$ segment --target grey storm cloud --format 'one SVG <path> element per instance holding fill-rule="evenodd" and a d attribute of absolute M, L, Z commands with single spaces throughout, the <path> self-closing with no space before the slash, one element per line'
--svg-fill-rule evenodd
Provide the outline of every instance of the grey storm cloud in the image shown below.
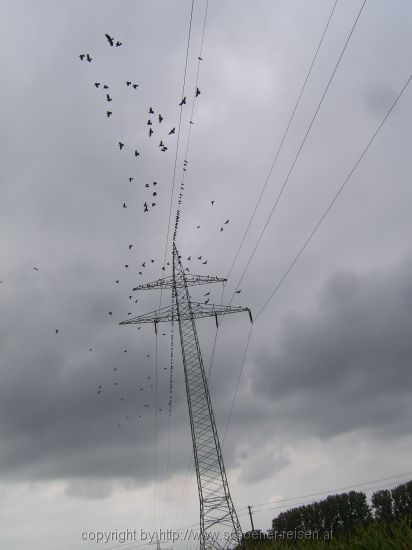
<path fill-rule="evenodd" d="M 155 400 L 155 336 L 153 327 L 118 326 L 120 321 L 170 304 L 171 294 L 131 290 L 136 286 L 162 277 L 169 213 L 172 226 L 180 183 L 187 148 L 188 161 L 178 247 L 191 273 L 226 277 L 268 174 L 334 1 L 210 1 L 198 82 L 201 91 L 190 122 L 206 2 L 194 2 L 180 140 L 175 172 L 177 134 L 167 134 L 179 121 L 191 1 L 41 0 L 7 0 L 2 3 L 0 63 L 2 70 L 0 194 L 0 481 L 14 493 L 19 483 L 51 488 L 56 480 L 64 486 L 56 509 L 75 498 L 82 514 L 87 499 L 106 506 L 107 517 L 116 517 L 115 495 L 118 487 L 151 491 L 154 484 Z M 296 482 L 296 447 L 311 438 L 331 442 L 338 435 L 359 431 L 368 460 L 376 461 L 370 449 L 385 446 L 391 437 L 401 440 L 410 428 L 411 284 L 410 88 L 404 94 L 308 248 L 255 325 L 243 372 L 237 387 L 250 322 L 247 313 L 228 316 L 220 324 L 214 351 L 215 326 L 213 318 L 198 321 L 199 338 L 207 370 L 214 354 L 210 392 L 232 490 L 262 501 L 260 483 L 274 475 Z M 258 312 L 362 151 L 410 72 L 412 3 L 381 0 L 367 3 L 280 200 L 232 303 Z M 202 302 L 210 289 L 210 303 L 228 303 L 281 188 L 362 2 L 339 1 L 294 119 L 223 295 L 220 285 L 191 289 L 192 299 Z M 178 332 L 175 324 L 172 418 L 169 423 L 170 326 L 159 326 L 156 440 L 157 483 L 167 485 L 180 505 L 181 479 L 190 465 L 192 446 Z M 18 501 L 9 530 L 27 536 L 16 517 L 34 514 L 28 504 Z M 165 118 L 160 125 L 154 118 L 152 138 L 148 134 L 149 107 Z M 156 207 L 146 215 L 142 206 L 152 195 L 156 181 Z M 53 523 L 48 548 L 55 549 L 61 534 Z M 123 42 L 119 49 L 108 46 L 106 32 Z M 368 478 L 364 464 L 355 463 L 360 480 Z M 94 82 L 109 85 L 110 103 Z M 91 53 L 93 62 L 79 61 L 80 53 Z M 162 153 L 157 144 L 164 138 L 170 149 Z M 35 548 L 45 548 L 45 540 L 30 540 Z M 125 85 L 128 80 L 140 84 L 136 91 Z M 12 497 L 8 495 L 0 504 L 5 510 Z M 135 506 L 147 510 L 143 497 Z M 76 530 L 71 515 L 66 528 Z M 70 540 L 66 548 L 84 547 Z M 316 491 L 310 478 L 307 493 Z"/>
<path fill-rule="evenodd" d="M 253 387 L 256 394 L 262 394 L 276 412 L 277 421 L 291 433 L 304 431 L 324 439 L 355 430 L 380 431 L 388 438 L 408 433 L 411 419 L 410 395 L 412 380 L 410 361 L 412 354 L 412 260 L 409 255 L 403 262 L 364 274 L 342 270 L 331 276 L 320 293 L 316 308 L 304 313 L 291 313 L 282 321 L 277 349 L 272 355 L 259 355 Z"/>

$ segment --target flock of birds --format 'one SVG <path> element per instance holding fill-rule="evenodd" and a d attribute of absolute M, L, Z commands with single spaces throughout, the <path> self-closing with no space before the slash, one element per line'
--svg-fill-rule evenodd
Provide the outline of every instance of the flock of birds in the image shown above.
<path fill-rule="evenodd" d="M 165 116 L 149 105 L 147 111 L 148 117 L 146 123 L 148 138 L 153 140 L 155 135 L 159 135 L 158 148 L 160 152 L 166 153 L 170 147 L 169 140 L 176 136 L 176 125 L 165 130 Z M 158 181 L 145 184 L 148 196 L 142 205 L 143 213 L 147 213 L 157 206 L 158 197 Z M 111 106 L 116 104 L 108 84 L 101 82 L 94 82 L 94 88 L 103 91 L 108 106 L 105 114 L 108 120 L 114 116 L 114 108 Z M 130 146 L 123 140 L 116 142 L 119 152 L 129 151 L 132 157 L 137 158 L 141 157 L 140 147 Z M 146 268 L 155 264 L 155 259 L 141 261 L 137 273 L 142 277 Z M 110 48 L 118 48 L 122 46 L 122 42 L 105 33 L 105 37 Z M 195 257 L 187 256 L 186 262 L 196 261 L 199 265 L 208 265 L 208 260 L 201 255 Z M 153 383 L 148 375 L 149 384 L 141 385 L 136 388 L 138 392 L 146 392 L 153 389 Z M 109 388 L 99 383 L 95 391 L 99 397 L 103 397 Z M 93 58 L 90 53 L 83 53 L 78 56 L 82 62 L 92 62 Z M 131 80 L 125 82 L 126 87 L 136 91 L 139 89 L 139 84 Z M 144 410 L 153 406 L 152 400 L 146 396 L 143 405 Z M 177 106 L 183 108 L 187 103 L 187 97 L 183 96 Z M 184 184 L 182 181 L 178 203 L 180 207 L 182 201 Z M 208 304 L 210 300 L 210 290 L 204 294 L 204 304 Z M 197 84 L 194 93 L 194 100 L 202 93 Z M 224 231 L 224 227 L 230 222 L 229 218 L 220 225 L 220 232 Z M 183 172 L 187 171 L 189 160 L 185 159 L 183 165 Z M 119 380 L 115 379 L 112 384 L 112 388 L 119 388 Z M 139 299 L 133 299 L 133 295 L 129 295 L 129 303 L 137 303 Z M 180 214 L 180 210 L 178 210 L 175 228 L 176 233 Z M 125 396 L 119 396 L 119 401 L 125 404 L 127 400 Z M 128 245 L 128 251 L 133 252 L 135 245 L 132 243 Z M 122 209 L 127 209 L 128 205 L 125 200 L 122 204 Z M 166 262 L 161 269 L 165 271 L 170 262 Z M 134 182 L 134 176 L 129 176 L 129 183 Z M 124 269 L 129 269 L 131 263 L 124 264 Z M 143 411 L 137 415 L 139 420 L 143 417 Z M 115 285 L 120 285 L 120 278 L 115 280 Z M 214 206 L 216 200 L 211 200 L 209 205 Z M 118 375 L 118 368 L 114 367 L 113 372 Z M 171 398 L 170 394 L 169 399 L 169 413 L 170 415 Z M 160 407 L 157 412 L 163 412 L 165 407 Z M 171 361 L 170 372 L 171 378 L 173 366 Z M 108 315 L 113 317 L 113 311 L 109 311 Z M 170 380 L 170 393 L 172 386 L 172 380 Z M 129 311 L 127 315 L 131 316 L 133 312 Z M 129 421 L 129 414 L 124 418 Z M 173 352 L 173 335 L 172 337 L 172 354 Z M 184 271 L 190 272 L 187 266 Z M 120 421 L 117 427 L 123 426 Z M 196 229 L 200 229 L 200 225 L 196 225 Z M 146 358 L 150 358 L 150 354 L 146 354 Z M 204 61 L 200 56 L 198 61 Z M 166 337 L 166 332 L 161 334 Z M 60 331 L 56 329 L 56 335 Z M 165 366 L 163 370 L 169 370 Z M 192 119 L 189 124 L 193 124 Z M 141 326 L 136 328 L 140 330 Z"/>

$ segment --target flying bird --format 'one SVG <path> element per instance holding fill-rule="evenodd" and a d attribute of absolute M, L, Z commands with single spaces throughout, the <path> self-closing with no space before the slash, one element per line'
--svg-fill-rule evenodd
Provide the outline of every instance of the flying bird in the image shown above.
<path fill-rule="evenodd" d="M 108 89 L 109 87 L 109 86 L 105 84 L 103 87 L 103 89 Z"/>
<path fill-rule="evenodd" d="M 119 148 L 121 151 L 124 146 L 124 143 L 120 142 L 118 142 Z"/>
<path fill-rule="evenodd" d="M 203 262 L 202 261 L 202 265 L 206 265 L 207 264 L 207 260 Z"/>
<path fill-rule="evenodd" d="M 61 331 L 59 329 L 55 329 L 55 334 L 57 334 Z"/>
<path fill-rule="evenodd" d="M 144 204 L 144 212 L 148 212 L 148 206 L 146 201 Z"/>
<path fill-rule="evenodd" d="M 86 56 L 87 61 L 90 62 L 92 61 L 92 59 L 90 55 L 88 53 Z"/>
<path fill-rule="evenodd" d="M 163 121 L 164 117 L 160 114 L 158 116 L 159 123 L 161 123 Z"/>
<path fill-rule="evenodd" d="M 131 81 L 127 81 L 126 84 L 128 86 L 129 86 L 133 83 Z"/>
<path fill-rule="evenodd" d="M 136 157 L 140 155 L 140 153 L 136 150 L 135 149 L 134 154 Z"/>
<path fill-rule="evenodd" d="M 239 290 L 235 291 L 236 294 L 240 294 L 242 291 L 243 290 Z"/>
<path fill-rule="evenodd" d="M 114 43 L 114 39 L 108 34 L 106 33 L 105 35 L 111 47 L 113 47 Z"/>
<path fill-rule="evenodd" d="M 96 88 L 99 88 L 100 84 L 99 82 L 95 82 L 94 84 Z"/>
<path fill-rule="evenodd" d="M 109 94 L 106 94 L 107 100 L 109 102 L 113 101 L 112 100 L 112 99 Z"/>
<path fill-rule="evenodd" d="M 228 224 L 229 223 L 229 219 L 227 219 L 224 223 L 224 224 Z"/>
<path fill-rule="evenodd" d="M 129 250 L 131 250 L 134 245 L 133 244 L 129 244 Z"/>
<path fill-rule="evenodd" d="M 214 205 L 215 201 L 216 200 L 212 200 L 211 203 L 212 207 Z"/>
<path fill-rule="evenodd" d="M 186 104 L 186 98 L 185 95 L 179 104 L 179 106 L 181 106 L 185 104 Z"/>
<path fill-rule="evenodd" d="M 154 180 L 153 185 L 156 186 L 157 184 L 156 180 L 155 182 Z"/>
<path fill-rule="evenodd" d="M 33 270 L 38 271 L 40 270 L 36 267 L 33 267 Z"/>
<path fill-rule="evenodd" d="M 111 111 L 107 111 L 106 114 L 108 118 L 112 115 L 112 112 Z"/>
<path fill-rule="evenodd" d="M 80 54 L 79 57 L 81 60 L 82 62 L 84 60 L 85 56 L 85 54 Z"/>
<path fill-rule="evenodd" d="M 121 42 L 117 41 L 115 45 L 117 47 L 121 46 L 123 44 Z"/>
<path fill-rule="evenodd" d="M 112 312 L 110 311 L 107 313 L 110 315 L 112 315 Z"/>
<path fill-rule="evenodd" d="M 151 106 L 149 109 L 149 114 L 154 114 L 154 111 Z"/>
<path fill-rule="evenodd" d="M 161 139 L 159 146 L 160 147 L 164 147 L 163 141 Z"/>
<path fill-rule="evenodd" d="M 152 128 L 149 128 L 149 137 L 151 137 L 153 133 L 153 132 Z"/>
<path fill-rule="evenodd" d="M 198 57 L 198 60 L 202 61 L 204 60 L 200 57 Z"/>
<path fill-rule="evenodd" d="M 125 202 L 123 204 L 123 208 L 127 208 L 127 206 Z"/>
<path fill-rule="evenodd" d="M 129 182 L 131 183 L 132 182 L 134 178 L 133 177 L 129 177 Z"/>
<path fill-rule="evenodd" d="M 114 281 L 117 283 L 115 284 L 119 284 L 119 280 Z"/>
<path fill-rule="evenodd" d="M 198 97 L 199 96 L 201 92 L 197 86 L 196 90 L 195 97 Z"/>
<path fill-rule="evenodd" d="M 169 136 L 170 135 L 175 133 L 175 127 L 173 127 L 173 129 L 169 132 Z"/>
<path fill-rule="evenodd" d="M 152 121 L 149 119 L 147 123 L 147 125 L 152 125 Z"/>
<path fill-rule="evenodd" d="M 134 84 L 131 86 L 135 89 L 139 88 L 138 87 L 138 84 Z"/>

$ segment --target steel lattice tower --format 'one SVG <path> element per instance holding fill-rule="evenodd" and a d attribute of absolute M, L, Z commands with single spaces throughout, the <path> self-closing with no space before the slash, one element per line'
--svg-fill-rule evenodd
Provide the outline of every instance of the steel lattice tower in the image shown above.
<path fill-rule="evenodd" d="M 133 290 L 156 289 L 171 289 L 173 294 L 172 305 L 154 311 L 150 313 L 123 321 L 120 325 L 127 324 L 154 323 L 156 332 L 158 323 L 177 319 L 179 328 L 192 439 L 200 505 L 200 550 L 212 549 L 217 550 L 229 548 L 241 542 L 242 530 L 231 498 L 209 392 L 208 385 L 198 338 L 195 320 L 199 318 L 214 316 L 217 324 L 218 315 L 247 311 L 252 319 L 249 308 L 200 304 L 191 300 L 188 287 L 216 282 L 226 282 L 224 278 L 195 275 L 191 275 L 185 272 L 176 248 L 173 243 L 173 275 L 134 288 Z M 216 538 L 217 528 L 222 528 L 231 535 L 221 540 Z"/>

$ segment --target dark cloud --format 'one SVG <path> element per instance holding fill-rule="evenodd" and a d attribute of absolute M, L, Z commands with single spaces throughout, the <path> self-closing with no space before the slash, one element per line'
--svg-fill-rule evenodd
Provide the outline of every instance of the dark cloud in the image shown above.
<path fill-rule="evenodd" d="M 378 431 L 387 438 L 408 432 L 411 412 L 409 397 L 412 381 L 410 368 L 412 316 L 412 261 L 410 257 L 396 265 L 362 275 L 346 271 L 338 272 L 328 280 L 319 298 L 317 308 L 310 312 L 290 314 L 282 323 L 278 350 L 271 356 L 261 354 L 254 381 L 254 391 L 271 401 L 280 423 L 289 430 L 329 438 L 346 432 L 358 430 Z"/>

